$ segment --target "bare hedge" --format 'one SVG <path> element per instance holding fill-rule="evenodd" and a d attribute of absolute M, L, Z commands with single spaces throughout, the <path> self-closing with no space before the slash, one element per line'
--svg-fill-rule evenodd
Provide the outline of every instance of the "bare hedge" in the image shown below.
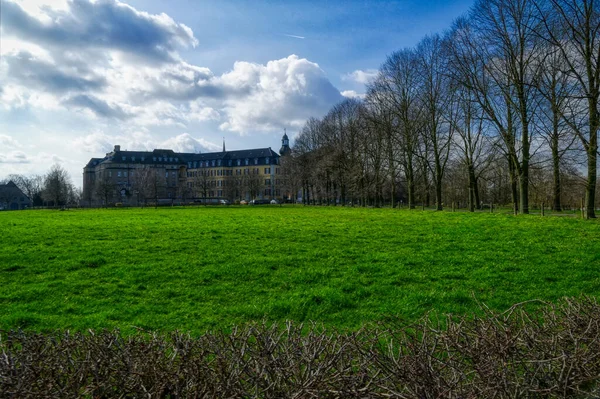
<path fill-rule="evenodd" d="M 233 329 L 231 333 L 211 332 L 195 337 L 177 332 L 166 335 L 141 332 L 133 336 L 124 336 L 117 331 L 77 333 L 59 332 L 48 334 L 20 331 L 0 331 L 0 398 L 446 398 L 588 398 L 600 396 L 600 307 L 594 298 L 564 299 L 556 304 L 545 304 L 528 311 L 527 306 L 520 304 L 503 313 L 492 312 L 483 307 L 484 317 L 426 317 L 416 324 L 404 326 L 384 325 L 368 326 L 356 332 L 341 332 L 316 325 L 303 326 L 298 324 L 272 325 L 259 323 Z"/>

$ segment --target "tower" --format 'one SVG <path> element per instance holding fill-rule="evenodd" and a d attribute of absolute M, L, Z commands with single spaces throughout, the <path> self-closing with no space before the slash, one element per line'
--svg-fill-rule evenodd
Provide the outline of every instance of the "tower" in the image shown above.
<path fill-rule="evenodd" d="M 284 134 L 282 138 L 282 146 L 279 151 L 280 155 L 283 156 L 289 155 L 291 152 L 291 150 L 289 146 L 289 139 L 286 132 L 286 130 L 284 127 Z"/>

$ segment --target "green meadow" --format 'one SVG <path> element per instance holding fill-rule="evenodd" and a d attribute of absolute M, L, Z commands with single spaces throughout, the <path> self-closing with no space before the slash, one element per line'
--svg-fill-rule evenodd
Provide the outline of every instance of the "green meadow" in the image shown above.
<path fill-rule="evenodd" d="M 184 330 L 197 334 L 210 329 L 223 329 L 252 320 L 316 322 L 344 329 L 356 329 L 365 323 L 390 320 L 413 321 L 430 311 L 459 314 L 478 311 L 480 301 L 495 310 L 505 310 L 514 303 L 534 299 L 555 300 L 564 296 L 600 295 L 600 223 L 562 217 L 518 216 L 503 214 L 283 206 L 171 208 L 0 212 L 0 329 L 19 328 L 38 331 L 118 328 L 127 333 L 140 328 L 156 331 Z"/>

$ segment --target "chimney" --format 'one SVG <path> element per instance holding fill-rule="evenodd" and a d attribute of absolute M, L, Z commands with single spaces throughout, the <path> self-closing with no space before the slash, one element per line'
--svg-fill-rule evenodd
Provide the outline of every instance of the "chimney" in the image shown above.
<path fill-rule="evenodd" d="M 120 150 L 120 145 L 115 145 L 114 148 L 114 152 L 119 152 Z"/>

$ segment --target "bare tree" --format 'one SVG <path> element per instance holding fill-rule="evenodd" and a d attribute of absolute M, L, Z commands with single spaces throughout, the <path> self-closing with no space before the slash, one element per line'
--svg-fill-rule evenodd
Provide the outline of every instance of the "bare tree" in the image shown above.
<path fill-rule="evenodd" d="M 115 192 L 115 187 L 108 175 L 105 174 L 104 176 L 99 178 L 96 180 L 95 193 L 98 197 L 102 199 L 102 203 L 105 207 L 109 205 L 109 203 L 113 200 Z"/>
<path fill-rule="evenodd" d="M 422 83 L 421 100 L 423 108 L 424 123 L 422 131 L 424 147 L 423 156 L 424 163 L 431 172 L 434 180 L 437 210 L 443 210 L 442 189 L 445 168 L 449 158 L 455 127 L 452 121 L 453 113 L 448 111 L 455 96 L 450 89 L 446 73 L 447 63 L 444 52 L 444 44 L 441 36 L 436 35 L 427 37 L 421 41 L 417 49 L 418 64 Z"/>
<path fill-rule="evenodd" d="M 573 82 L 577 91 L 569 96 L 565 109 L 559 111 L 568 125 L 575 133 L 586 151 L 587 159 L 586 203 L 586 214 L 588 218 L 595 218 L 595 206 L 597 175 L 598 133 L 600 126 L 600 3 L 596 0 L 548 0 L 543 2 L 539 0 L 536 3 L 542 14 L 541 20 L 545 28 L 543 37 L 560 52 L 565 64 L 564 71 Z"/>
<path fill-rule="evenodd" d="M 54 207 L 67 204 L 69 197 L 70 186 L 72 186 L 70 177 L 67 171 L 63 167 L 58 164 L 54 164 L 51 168 L 49 172 L 45 175 L 44 180 L 43 196 L 45 200 L 52 203 Z"/>
<path fill-rule="evenodd" d="M 400 162 L 404 170 L 404 174 L 406 181 L 408 207 L 412 210 L 415 206 L 415 175 L 416 165 L 415 156 L 419 142 L 418 134 L 422 124 L 422 108 L 419 102 L 420 90 L 418 71 L 418 60 L 413 49 L 405 49 L 394 53 L 389 56 L 380 69 L 378 80 L 378 89 L 387 92 L 382 98 L 389 102 L 396 115 L 397 130 L 396 143 L 399 148 Z"/>

